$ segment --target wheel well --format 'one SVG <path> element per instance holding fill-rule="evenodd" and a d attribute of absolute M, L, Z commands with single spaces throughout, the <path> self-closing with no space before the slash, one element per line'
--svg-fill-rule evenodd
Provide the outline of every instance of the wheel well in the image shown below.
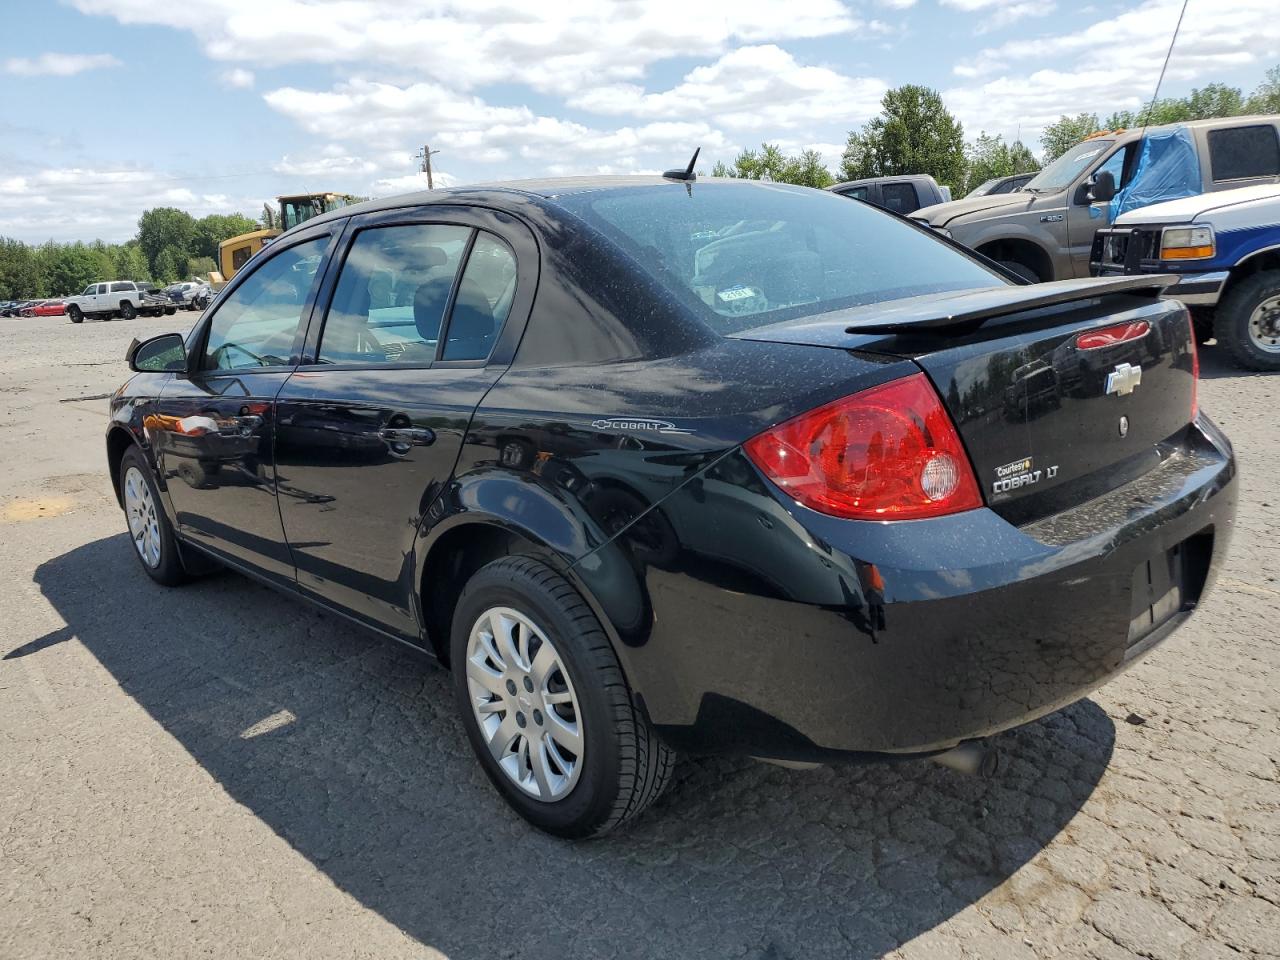
<path fill-rule="evenodd" d="M 1007 238 L 989 242 L 976 248 L 978 252 L 992 260 L 1017 262 L 1029 268 L 1043 281 L 1049 281 L 1055 279 L 1051 259 L 1045 250 L 1032 241 L 1016 238 Z"/>
<path fill-rule="evenodd" d="M 116 495 L 117 502 L 122 504 L 122 496 L 120 488 L 119 473 L 120 464 L 126 450 L 137 443 L 125 428 L 117 427 L 108 434 L 107 441 L 107 456 L 111 482 Z"/>
<path fill-rule="evenodd" d="M 1223 300 L 1233 288 L 1241 282 L 1258 273 L 1271 270 L 1280 270 L 1280 248 L 1257 254 L 1247 259 L 1232 269 L 1219 295 L 1219 303 Z"/>
<path fill-rule="evenodd" d="M 467 582 L 479 569 L 492 561 L 508 555 L 546 556 L 546 550 L 530 540 L 512 531 L 488 523 L 476 522 L 461 525 L 446 532 L 434 543 L 426 560 L 420 594 L 428 642 L 442 664 L 449 665 L 451 623 L 459 595 Z"/>

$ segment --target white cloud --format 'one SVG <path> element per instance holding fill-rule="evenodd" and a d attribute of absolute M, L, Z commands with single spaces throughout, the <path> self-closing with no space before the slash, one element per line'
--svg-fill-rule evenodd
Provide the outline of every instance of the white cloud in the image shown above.
<path fill-rule="evenodd" d="M 253 72 L 242 68 L 233 68 L 222 72 L 219 76 L 221 83 L 228 88 L 237 89 L 251 89 L 255 82 L 255 76 Z"/>
<path fill-rule="evenodd" d="M 859 22 L 841 0 L 810 0 L 800 7 L 769 0 L 616 0 L 587 4 L 555 3 L 534 4 L 505 0 L 353 0 L 330 4 L 300 3 L 296 0 L 189 0 L 179 4 L 157 4 L 148 0 L 71 0 L 82 12 L 112 16 L 124 23 L 158 24 L 192 32 L 212 59 L 270 65 L 289 63 L 358 63 L 364 71 L 379 65 L 429 77 L 460 89 L 501 82 L 521 83 L 542 91 L 569 93 L 589 83 L 637 80 L 653 62 L 676 57 L 717 56 L 733 44 L 828 36 L 851 31 Z"/>
<path fill-rule="evenodd" d="M 286 155 L 272 167 L 276 172 L 288 175 L 311 177 L 334 175 L 373 174 L 380 169 L 377 163 L 368 159 L 350 155 L 303 157 L 292 157 Z"/>
<path fill-rule="evenodd" d="M 911 8 L 916 4 L 917 0 L 877 0 L 878 5 L 889 9 L 900 10 L 905 10 Z"/>
<path fill-rule="evenodd" d="M 1043 127 L 1065 113 L 1094 112 L 1104 116 L 1116 110 L 1137 108 L 1152 95 L 1182 5 L 1181 0 L 1147 0 L 1135 8 L 1065 35 L 1020 39 L 982 50 L 969 61 L 957 63 L 952 72 L 966 82 L 943 92 L 946 103 L 970 131 L 982 129 L 1012 136 L 1020 130 L 1023 140 L 1034 145 Z M 1189 4 L 1165 80 L 1165 88 L 1211 80 L 1243 66 L 1272 63 L 1280 54 L 1280 18 L 1276 17 L 1275 0 L 1219 0 Z"/>
<path fill-rule="evenodd" d="M 90 70 L 123 66 L 122 61 L 110 54 L 69 54 L 48 52 L 34 57 L 18 57 L 6 59 L 3 67 L 7 73 L 23 76 L 71 76 Z"/>
<path fill-rule="evenodd" d="M 800 65 L 791 54 L 774 44 L 738 48 L 711 64 L 693 69 L 672 89 L 658 93 L 645 93 L 641 87 L 625 83 L 594 88 L 569 99 L 570 106 L 592 112 L 645 118 L 713 118 L 716 123 L 735 129 L 772 131 L 829 122 L 860 122 L 875 113 L 887 85 L 875 78 L 851 78 L 827 67 Z"/>

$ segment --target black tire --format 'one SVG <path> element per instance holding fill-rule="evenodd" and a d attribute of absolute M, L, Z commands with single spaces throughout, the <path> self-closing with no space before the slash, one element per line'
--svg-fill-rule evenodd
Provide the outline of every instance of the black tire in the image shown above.
<path fill-rule="evenodd" d="M 119 314 L 121 319 L 126 320 L 131 320 L 136 318 L 137 312 L 131 302 L 126 300 L 121 302 Z"/>
<path fill-rule="evenodd" d="M 1003 261 L 998 261 L 1002 267 L 1032 283 L 1037 283 L 1041 282 L 1041 278 L 1033 269 L 1026 265 L 1016 261 Z"/>
<path fill-rule="evenodd" d="M 167 316 L 172 316 L 176 314 L 176 307 L 166 307 L 164 310 L 164 314 Z"/>
<path fill-rule="evenodd" d="M 1193 331 L 1197 345 L 1203 345 L 1214 338 L 1214 311 L 1212 307 L 1200 306 L 1188 307 L 1191 317 Z"/>
<path fill-rule="evenodd" d="M 74 324 L 79 324 L 83 322 L 84 318 L 83 314 L 78 306 L 72 304 L 67 311 L 70 322 Z"/>
<path fill-rule="evenodd" d="M 1280 296 L 1280 270 L 1268 270 L 1257 273 L 1236 285 L 1218 305 L 1215 314 L 1214 332 L 1219 345 L 1224 346 L 1238 365 L 1249 370 L 1268 371 L 1280 370 L 1280 350 L 1269 352 L 1254 340 L 1250 331 L 1250 321 L 1254 312 L 1264 301 Z"/>
<path fill-rule="evenodd" d="M 139 448 L 132 445 L 123 455 L 119 469 L 119 482 L 122 500 L 126 500 L 126 486 L 131 469 L 136 469 L 149 490 L 159 531 L 159 542 L 160 550 L 158 562 L 153 565 L 144 559 L 130 533 L 130 550 L 148 575 L 158 583 L 167 586 L 177 586 L 191 579 L 183 565 L 172 527 L 163 509 L 160 494 L 149 464 Z M 128 519 L 128 508 L 126 504 L 126 522 Z"/>
<path fill-rule="evenodd" d="M 601 625 L 584 600 L 565 579 L 540 560 L 512 555 L 493 562 L 479 570 L 462 590 L 452 623 L 451 658 L 455 699 L 471 744 L 486 774 L 507 802 L 532 825 L 559 837 L 578 839 L 603 835 L 641 813 L 662 791 L 672 776 L 676 754 L 655 736 L 646 719 L 632 702 L 621 668 Z M 520 790 L 493 758 L 476 719 L 467 682 L 467 650 L 472 628 L 486 611 L 498 606 L 511 608 L 531 620 L 550 639 L 576 695 L 584 746 L 578 779 L 564 798 L 544 802 Z"/>

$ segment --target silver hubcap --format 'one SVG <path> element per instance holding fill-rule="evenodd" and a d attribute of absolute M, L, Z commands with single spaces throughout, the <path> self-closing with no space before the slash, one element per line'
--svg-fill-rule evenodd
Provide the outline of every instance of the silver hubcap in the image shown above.
<path fill-rule="evenodd" d="M 138 467 L 130 466 L 125 473 L 124 484 L 124 501 L 129 530 L 139 555 L 147 566 L 154 569 L 159 565 L 161 557 L 161 544 L 160 529 L 155 504 L 150 489 Z"/>
<path fill-rule="evenodd" d="M 1280 353 L 1280 295 L 1262 301 L 1254 310 L 1249 321 L 1249 337 L 1257 347 L 1268 353 Z"/>
<path fill-rule="evenodd" d="M 513 784 L 540 801 L 555 801 L 567 795 L 577 783 L 582 764 L 584 744 L 581 716 L 573 686 L 559 656 L 546 634 L 527 617 L 512 608 L 494 607 L 482 614 L 472 628 L 467 647 L 466 678 L 473 714 L 492 756 Z"/>

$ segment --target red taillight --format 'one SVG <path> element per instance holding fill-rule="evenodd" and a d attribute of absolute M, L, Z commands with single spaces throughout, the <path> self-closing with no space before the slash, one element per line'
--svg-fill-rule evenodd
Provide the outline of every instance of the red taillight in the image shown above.
<path fill-rule="evenodd" d="M 1147 335 L 1150 331 L 1150 325 L 1145 319 L 1085 333 L 1077 337 L 1076 344 L 1078 349 L 1085 350 L 1098 349 L 1138 339 Z"/>
<path fill-rule="evenodd" d="M 770 479 L 801 504 L 824 513 L 852 519 L 917 519 L 959 512 L 983 506 L 977 483 L 956 429 L 924 374 L 915 374 L 830 403 L 778 425 L 745 443 L 747 455 Z"/>
<path fill-rule="evenodd" d="M 1191 422 L 1195 421 L 1198 415 L 1198 385 L 1200 370 L 1195 325 L 1194 321 L 1188 313 L 1189 325 L 1190 346 L 1192 359 L 1192 377 Z"/>

